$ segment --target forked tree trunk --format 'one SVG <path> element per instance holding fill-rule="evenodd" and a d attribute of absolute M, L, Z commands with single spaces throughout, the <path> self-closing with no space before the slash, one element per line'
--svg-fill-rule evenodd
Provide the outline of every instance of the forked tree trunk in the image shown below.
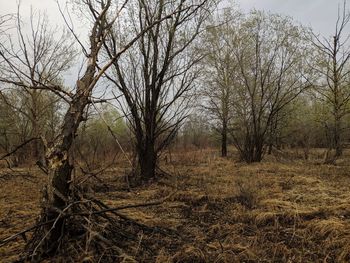
<path fill-rule="evenodd" d="M 264 141 L 262 137 L 260 136 L 255 136 L 252 138 L 251 136 L 247 136 L 244 143 L 245 144 L 243 150 L 240 151 L 240 155 L 241 159 L 248 163 L 261 162 L 263 157 L 264 151 Z"/>

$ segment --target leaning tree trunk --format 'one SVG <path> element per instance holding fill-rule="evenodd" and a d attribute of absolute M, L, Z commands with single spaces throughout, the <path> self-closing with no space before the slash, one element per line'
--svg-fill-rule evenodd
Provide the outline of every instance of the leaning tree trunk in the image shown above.
<path fill-rule="evenodd" d="M 93 80 L 95 71 L 95 67 L 91 64 L 87 69 L 85 74 L 82 79 L 77 82 L 77 93 L 74 95 L 69 108 L 64 118 L 63 123 L 59 137 L 55 141 L 53 147 L 47 149 L 46 158 L 49 180 L 47 188 L 44 216 L 49 223 L 46 226 L 47 236 L 45 242 L 43 243 L 45 251 L 50 253 L 54 253 L 58 247 L 61 238 L 65 231 L 64 227 L 65 221 L 61 213 L 66 207 L 71 198 L 70 191 L 71 175 L 73 168 L 72 164 L 70 162 L 69 153 L 75 138 L 79 125 L 82 121 L 85 108 L 88 103 L 92 88 L 90 84 Z"/>

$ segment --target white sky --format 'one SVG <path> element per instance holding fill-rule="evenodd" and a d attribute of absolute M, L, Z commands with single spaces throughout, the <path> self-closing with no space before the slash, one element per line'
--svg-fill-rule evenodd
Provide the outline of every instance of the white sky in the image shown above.
<path fill-rule="evenodd" d="M 224 3 L 234 2 L 236 6 L 238 5 L 245 13 L 252 9 L 264 10 L 276 13 L 287 15 L 293 17 L 295 21 L 299 22 L 306 26 L 312 27 L 317 34 L 319 33 L 328 38 L 334 32 L 335 24 L 337 17 L 339 5 L 343 5 L 343 0 L 223 0 Z M 60 14 L 55 0 L 21 0 L 21 15 L 24 21 L 29 17 L 31 8 L 44 11 L 47 13 L 50 22 L 54 25 L 63 25 L 63 20 Z M 0 14 L 16 13 L 18 0 L 0 0 Z M 75 28 L 77 32 L 86 32 L 87 28 L 83 23 L 79 23 L 79 20 L 75 20 Z M 68 78 L 68 83 L 70 82 L 74 83 L 76 73 L 73 70 Z M 346 0 L 348 9 L 350 8 L 350 0 Z M 350 25 L 347 29 L 346 33 L 350 34 Z M 63 4 L 66 0 L 58 0 Z M 149 0 L 153 2 L 158 0 Z"/>
<path fill-rule="evenodd" d="M 287 15 L 293 17 L 297 21 L 303 24 L 303 25 L 312 27 L 316 33 L 320 33 L 325 36 L 328 36 L 332 34 L 334 30 L 338 12 L 338 7 L 343 5 L 343 0 L 238 0 L 236 1 L 244 11 L 248 11 L 252 8 L 261 9 L 273 12 Z M 350 0 L 347 0 L 347 9 L 350 9 Z"/>
<path fill-rule="evenodd" d="M 54 0 L 21 0 L 21 12 L 22 16 L 29 15 L 30 11 L 30 7 L 33 6 L 34 9 L 38 9 L 45 10 L 53 19 L 51 20 L 56 20 L 60 16 L 59 15 L 56 3 Z M 15 13 L 16 13 L 17 9 L 18 0 L 0 0 L 0 14 Z"/>
<path fill-rule="evenodd" d="M 325 36 L 331 35 L 334 29 L 334 25 L 337 17 L 338 5 L 343 3 L 343 0 L 234 0 L 244 11 L 248 11 L 253 8 L 260 10 L 267 10 L 273 12 L 292 16 L 297 21 L 307 26 L 311 26 L 315 31 L 316 33 L 320 33 Z M 21 0 L 21 13 L 24 18 L 29 15 L 31 5 L 36 9 L 45 10 L 48 14 L 50 21 L 54 23 L 62 23 L 62 19 L 59 13 L 55 0 Z M 15 13 L 17 9 L 17 0 L 0 0 L 0 14 L 11 13 Z M 350 0 L 347 0 L 348 4 L 350 8 Z M 231 0 L 223 0 L 226 1 L 233 1 Z"/>

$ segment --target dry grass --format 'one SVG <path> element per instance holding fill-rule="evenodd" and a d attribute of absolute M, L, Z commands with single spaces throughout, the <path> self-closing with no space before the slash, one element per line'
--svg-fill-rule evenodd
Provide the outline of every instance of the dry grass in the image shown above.
<path fill-rule="evenodd" d="M 40 171 L 20 168 L 15 170 L 15 174 L 13 171 L 6 169 L 2 169 L 0 173 L 0 240 L 6 237 L 22 230 L 25 228 L 30 226 L 35 223 L 36 217 L 40 211 L 40 204 L 41 190 L 45 182 L 45 177 L 39 172 Z M 23 239 L 19 239 L 17 243 L 12 243 L 0 248 L 0 262 L 11 262 L 15 260 L 23 248 L 24 244 Z M 31 175 L 33 176 L 22 176 L 22 173 Z"/>
<path fill-rule="evenodd" d="M 127 215 L 149 225 L 171 228 L 181 234 L 182 238 L 175 240 L 165 236 L 162 240 L 148 240 L 140 235 L 140 240 L 154 249 L 153 262 L 350 262 L 350 167 L 345 165 L 350 158 L 346 156 L 342 165 L 332 166 L 320 165 L 315 161 L 320 151 L 314 153 L 315 158 L 308 162 L 287 157 L 282 160 L 277 161 L 275 157 L 267 157 L 263 163 L 249 165 L 218 157 L 214 150 L 188 152 L 184 154 L 172 154 L 170 163 L 164 164 L 165 169 L 174 175 L 160 179 L 158 182 L 145 186 L 136 188 L 129 192 L 122 190 L 120 177 L 125 169 L 111 169 L 103 175 L 103 182 L 108 185 L 108 189 L 100 188 L 94 183 L 98 196 L 111 206 L 157 200 L 176 190 L 172 199 L 160 206 L 126 210 Z M 33 169 L 34 178 L 26 179 L 19 176 L 2 180 L 0 186 L 0 239 L 16 232 L 33 223 L 39 210 L 40 190 L 46 178 Z M 19 241 L 0 248 L 0 262 L 12 262 L 25 242 Z M 137 254 L 137 247 L 134 254 L 124 256 L 124 262 L 144 261 Z"/>

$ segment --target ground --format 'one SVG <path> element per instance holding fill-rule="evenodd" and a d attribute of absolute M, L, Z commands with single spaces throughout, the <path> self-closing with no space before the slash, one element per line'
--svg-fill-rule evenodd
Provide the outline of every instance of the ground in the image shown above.
<path fill-rule="evenodd" d="M 317 151 L 311 156 L 311 160 L 305 161 L 299 158 L 297 154 L 278 158 L 269 156 L 261 163 L 250 165 L 236 161 L 236 157 L 220 158 L 216 149 L 206 150 L 189 151 L 168 156 L 162 166 L 168 173 L 156 181 L 127 191 L 122 184 L 121 176 L 126 170 L 122 167 L 110 168 L 100 176 L 104 184 L 97 181 L 92 185 L 99 198 L 112 207 L 129 204 L 158 200 L 171 195 L 162 205 L 123 210 L 124 214 L 145 224 L 174 230 L 179 236 L 164 236 L 164 240 L 154 240 L 153 248 L 155 248 L 152 262 L 350 262 L 350 156 L 348 155 L 336 165 L 322 165 Z M 29 169 L 21 168 L 14 174 L 4 176 L 4 169 L 0 178 L 0 240 L 33 225 L 40 210 L 41 190 L 47 178 L 35 168 Z M 13 262 L 24 247 L 24 239 L 20 236 L 16 241 L 0 247 L 0 262 Z M 135 248 L 134 254 L 125 256 L 124 262 L 134 262 L 133 258 L 143 261 L 138 255 L 139 248 Z M 140 245 L 143 241 L 143 234 L 140 232 Z"/>

